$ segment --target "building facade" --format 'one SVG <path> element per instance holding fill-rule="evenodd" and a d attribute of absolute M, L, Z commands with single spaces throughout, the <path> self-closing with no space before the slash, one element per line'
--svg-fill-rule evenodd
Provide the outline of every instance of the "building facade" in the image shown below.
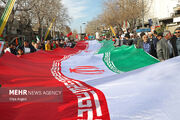
<path fill-rule="evenodd" d="M 174 9 L 180 2 L 180 0 L 147 0 L 149 1 L 148 4 L 149 4 L 147 10 L 148 12 L 145 17 L 145 20 L 147 23 L 148 19 L 152 18 L 150 19 L 163 19 L 172 17 L 174 13 Z"/>

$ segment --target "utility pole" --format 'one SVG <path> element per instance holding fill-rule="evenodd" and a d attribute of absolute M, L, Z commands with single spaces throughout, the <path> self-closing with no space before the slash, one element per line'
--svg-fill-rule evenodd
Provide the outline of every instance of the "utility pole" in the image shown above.
<path fill-rule="evenodd" d="M 144 0 L 142 0 L 142 26 L 144 29 L 144 18 L 145 14 L 144 5 Z"/>

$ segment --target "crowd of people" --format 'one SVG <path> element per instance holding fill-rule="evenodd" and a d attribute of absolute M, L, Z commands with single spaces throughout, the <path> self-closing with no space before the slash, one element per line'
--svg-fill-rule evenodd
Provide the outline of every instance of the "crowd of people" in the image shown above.
<path fill-rule="evenodd" d="M 119 47 L 123 45 L 129 45 L 127 46 L 135 45 L 137 49 L 141 48 L 145 50 L 144 51 L 153 56 L 161 61 L 164 61 L 171 58 L 178 56 L 180 56 L 180 27 L 178 27 L 174 32 L 174 33 L 169 32 L 171 31 L 166 30 L 162 33 L 157 33 L 156 31 L 150 32 L 144 33 L 146 32 L 139 33 L 131 32 L 129 29 L 125 32 L 124 33 L 122 32 L 116 36 L 113 36 L 112 40 L 114 41 L 114 45 L 115 47 Z M 62 39 L 60 40 L 50 40 L 39 42 L 41 41 L 33 42 L 23 41 L 23 43 L 22 45 L 18 45 L 11 43 L 6 42 L 5 47 L 4 45 L 3 53 L 9 52 L 15 55 L 20 56 L 24 54 L 32 53 L 41 50 L 50 51 L 55 49 L 59 47 L 64 48 L 68 47 L 72 48 L 75 47 L 76 43 L 75 40 Z"/>
<path fill-rule="evenodd" d="M 137 47 L 135 48 L 140 48 L 145 49 L 143 50 L 161 61 L 164 61 L 171 58 L 178 56 L 180 56 L 180 27 L 179 27 L 174 31 L 176 32 L 172 33 L 168 30 L 166 30 L 163 32 L 157 33 L 156 31 L 150 32 L 144 33 L 146 32 L 138 33 L 133 33 L 129 31 L 128 29 L 126 33 L 120 33 L 119 35 L 115 36 L 113 36 L 114 45 L 115 47 L 119 47 L 123 45 L 127 45 L 129 46 L 134 45 Z"/>
<path fill-rule="evenodd" d="M 64 48 L 68 47 L 70 48 L 74 48 L 76 44 L 75 40 L 71 39 L 73 40 L 66 40 L 66 41 L 62 39 L 60 40 L 53 40 L 41 41 L 43 42 L 39 41 L 35 42 L 33 41 L 31 42 L 27 41 L 23 41 L 23 44 L 21 45 L 14 43 L 10 43 L 6 42 L 3 49 L 2 54 L 6 53 L 7 52 L 11 53 L 15 55 L 19 56 L 30 53 L 33 53 L 40 50 L 50 51 L 60 47 L 60 48 Z"/>

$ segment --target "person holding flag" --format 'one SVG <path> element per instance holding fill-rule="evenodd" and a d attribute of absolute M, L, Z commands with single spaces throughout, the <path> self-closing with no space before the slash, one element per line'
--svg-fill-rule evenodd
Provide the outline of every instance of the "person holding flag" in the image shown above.
<path fill-rule="evenodd" d="M 46 51 L 50 51 L 51 49 L 51 47 L 50 40 L 47 40 L 47 43 L 45 45 L 45 49 Z"/>

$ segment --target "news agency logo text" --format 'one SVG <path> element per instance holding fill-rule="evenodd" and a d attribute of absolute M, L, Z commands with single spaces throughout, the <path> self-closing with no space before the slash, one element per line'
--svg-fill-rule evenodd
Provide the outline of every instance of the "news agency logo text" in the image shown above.
<path fill-rule="evenodd" d="M 48 102 L 62 103 L 63 101 L 63 88 L 61 87 L 9 87 L 5 88 L 0 88 L 0 102 L 33 102 L 37 103 L 41 102 L 45 103 Z"/>
<path fill-rule="evenodd" d="M 46 96 L 50 95 L 49 96 L 53 95 L 57 95 L 57 96 L 62 94 L 62 91 L 36 91 L 32 90 L 34 91 L 28 90 L 24 90 L 26 89 L 21 90 L 17 89 L 12 89 L 14 90 L 9 90 L 9 95 L 12 96 L 10 95 L 15 96 L 22 96 L 20 95 L 25 96 L 32 95 L 30 96 L 37 95 L 48 95 Z"/>

